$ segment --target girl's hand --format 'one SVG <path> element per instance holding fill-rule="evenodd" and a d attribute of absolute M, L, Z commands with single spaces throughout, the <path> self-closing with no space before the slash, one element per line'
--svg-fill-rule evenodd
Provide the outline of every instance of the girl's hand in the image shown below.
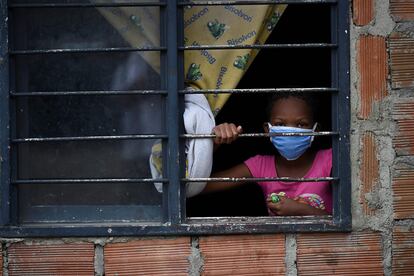
<path fill-rule="evenodd" d="M 237 126 L 235 124 L 231 123 L 225 123 L 218 125 L 213 128 L 212 133 L 216 135 L 216 137 L 214 140 L 215 145 L 226 144 L 230 144 L 235 141 L 238 137 L 238 135 L 242 133 L 242 127 L 240 126 L 235 127 Z"/>
<path fill-rule="evenodd" d="M 270 196 L 266 199 L 267 206 L 270 210 L 272 212 L 277 215 L 282 216 L 287 216 L 304 215 L 302 212 L 304 204 L 291 199 L 286 197 L 280 197 L 280 201 L 277 203 L 273 203 L 271 200 Z"/>
<path fill-rule="evenodd" d="M 328 213 L 324 210 L 318 209 L 311 206 L 307 204 L 301 203 L 292 199 L 286 197 L 280 196 L 280 201 L 277 203 L 273 203 L 271 200 L 270 194 L 266 200 L 266 204 L 270 211 L 277 215 L 282 216 L 293 216 L 316 215 L 327 215 Z"/>

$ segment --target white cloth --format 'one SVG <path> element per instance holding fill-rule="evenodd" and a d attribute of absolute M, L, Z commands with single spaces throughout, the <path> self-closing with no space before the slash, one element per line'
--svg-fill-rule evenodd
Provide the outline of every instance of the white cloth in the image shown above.
<path fill-rule="evenodd" d="M 215 125 L 215 120 L 207 100 L 205 96 L 201 94 L 185 94 L 185 110 L 183 115 L 185 130 L 187 134 L 210 134 Z M 186 160 L 187 158 L 186 175 L 190 178 L 199 178 L 210 177 L 213 159 L 213 140 L 209 138 L 201 139 L 187 139 L 185 144 Z M 186 196 L 191 197 L 197 195 L 205 188 L 206 184 L 205 182 L 190 182 L 186 184 Z M 153 150 L 153 152 L 150 157 L 150 165 L 151 173 L 153 178 L 162 178 L 162 171 L 158 168 L 157 168 L 155 159 L 159 158 Z M 160 194 L 162 191 L 162 183 L 153 183 Z M 158 155 L 161 153 L 159 150 Z"/>

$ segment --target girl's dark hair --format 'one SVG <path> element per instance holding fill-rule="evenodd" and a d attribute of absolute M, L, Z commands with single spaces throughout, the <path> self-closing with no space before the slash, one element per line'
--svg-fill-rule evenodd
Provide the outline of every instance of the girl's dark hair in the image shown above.
<path fill-rule="evenodd" d="M 300 99 L 306 102 L 310 108 L 315 122 L 319 120 L 318 111 L 320 107 L 320 100 L 318 96 L 312 93 L 301 92 L 297 92 L 295 93 L 282 93 L 276 94 L 270 97 L 266 108 L 266 119 L 270 119 L 272 109 L 275 102 L 282 99 L 287 99 L 291 97 Z"/>

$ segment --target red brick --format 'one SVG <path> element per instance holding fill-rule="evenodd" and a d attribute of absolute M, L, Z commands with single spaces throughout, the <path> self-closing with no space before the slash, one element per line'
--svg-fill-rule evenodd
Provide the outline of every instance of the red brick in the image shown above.
<path fill-rule="evenodd" d="M 360 174 L 361 178 L 360 201 L 361 205 L 362 203 L 363 210 L 366 215 L 374 215 L 375 210 L 369 207 L 366 198 L 365 199 L 366 194 L 372 192 L 378 184 L 379 174 L 379 161 L 377 157 L 377 148 L 374 135 L 372 132 L 368 132 L 363 135 L 362 142 L 361 172 Z"/>
<path fill-rule="evenodd" d="M 414 233 L 413 229 L 408 227 L 402 226 L 395 226 L 393 233 L 393 257 L 392 270 L 394 276 L 403 275 L 414 275 Z"/>
<path fill-rule="evenodd" d="M 202 275 L 285 275 L 285 239 L 284 235 L 240 235 L 238 236 L 218 236 L 204 237 L 200 238 L 199 245 L 204 261 L 204 267 Z"/>
<path fill-rule="evenodd" d="M 393 195 L 393 199 L 394 219 L 401 219 L 414 218 L 414 167 L 400 167 L 395 170 L 393 179 L 392 183 Z"/>
<path fill-rule="evenodd" d="M 386 83 L 387 75 L 387 55 L 385 38 L 378 36 L 372 36 L 361 36 L 358 42 L 358 58 L 357 60 L 360 78 L 359 86 L 360 96 L 360 107 L 359 116 L 364 119 L 367 119 L 370 115 L 372 111 L 372 107 L 374 103 L 379 101 L 387 95 L 387 87 Z"/>
<path fill-rule="evenodd" d="M 393 109 L 393 118 L 396 122 L 397 126 L 397 131 L 393 140 L 393 145 L 396 151 L 397 155 L 410 155 L 414 154 L 414 100 L 410 99 L 402 99 L 394 104 Z"/>
<path fill-rule="evenodd" d="M 399 22 L 402 21 L 407 21 L 414 20 L 414 1 L 410 0 L 390 0 L 390 11 L 395 21 Z"/>
<path fill-rule="evenodd" d="M 399 88 L 414 87 L 414 38 L 410 37 L 404 37 L 398 33 L 394 33 L 389 39 L 390 61 L 390 65 L 392 85 L 393 88 Z"/>
<path fill-rule="evenodd" d="M 119 243 L 109 244 L 104 247 L 105 273 L 106 276 L 113 275 L 163 275 L 188 275 L 189 264 L 188 259 L 191 253 L 190 242 L 190 238 L 184 237 L 185 238 L 163 239 L 147 239 L 130 241 L 123 243 Z"/>
<path fill-rule="evenodd" d="M 354 0 L 353 3 L 353 16 L 354 24 L 356 25 L 360 25 L 360 26 L 369 24 L 372 21 L 374 17 L 374 5 L 373 0 Z"/>
<path fill-rule="evenodd" d="M 371 275 L 383 275 L 382 257 L 381 248 L 381 236 L 376 233 L 370 233 L 355 232 L 351 233 L 326 233 L 304 234 L 299 234 L 297 238 L 297 257 L 298 275 L 362 275 L 366 276 Z"/>
<path fill-rule="evenodd" d="M 29 244 L 17 243 L 11 245 L 8 249 L 8 267 L 9 275 L 90 275 L 94 275 L 94 245 L 89 243 L 75 244 L 52 244 L 48 245 L 44 244 Z"/>

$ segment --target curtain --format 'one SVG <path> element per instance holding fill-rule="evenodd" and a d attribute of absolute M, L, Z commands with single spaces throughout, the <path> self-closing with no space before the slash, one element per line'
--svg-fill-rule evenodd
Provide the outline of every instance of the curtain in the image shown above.
<path fill-rule="evenodd" d="M 241 45 L 264 44 L 286 8 L 286 5 L 227 5 L 223 6 L 188 6 L 184 8 L 184 45 Z M 259 50 L 247 49 L 238 50 L 191 50 L 185 51 L 184 56 L 185 80 L 187 85 L 197 89 L 228 89 L 235 88 L 254 59 Z M 131 47 L 155 47 L 160 46 L 160 16 L 158 7 L 113 7 L 111 8 L 98 8 L 99 11 Z M 216 116 L 229 97 L 229 94 L 207 94 L 207 98 L 213 113 Z M 160 73 L 160 62 L 159 55 L 154 52 L 140 52 L 140 54 L 156 72 Z M 95 4 L 106 0 L 94 0 Z"/>
<path fill-rule="evenodd" d="M 184 7 L 184 45 L 188 46 L 211 45 L 243 45 L 264 44 L 286 8 L 286 5 L 227 5 L 223 6 L 190 6 Z M 184 54 L 185 83 L 188 89 L 230 89 L 235 88 L 258 53 L 258 50 L 249 49 L 227 50 L 187 50 Z M 131 47 L 160 47 L 160 16 L 158 7 L 116 7 L 114 8 L 98 8 L 98 10 Z M 209 134 L 214 124 L 214 119 L 230 96 L 230 94 L 220 94 L 215 93 L 206 95 L 207 101 L 200 95 L 186 95 L 185 102 L 184 122 L 188 133 L 201 134 Z M 213 153 L 213 141 L 204 139 L 186 140 L 186 176 L 191 178 L 198 177 L 209 177 L 211 172 Z M 152 148 L 149 162 L 153 179 L 162 178 L 162 154 L 161 141 L 157 141 Z M 160 73 L 160 57 L 158 53 L 153 51 L 144 51 L 139 54 L 156 72 Z M 186 196 L 193 196 L 200 192 L 204 187 L 206 183 L 186 183 Z M 154 183 L 157 190 L 162 193 L 162 183 Z M 212 112 L 211 116 L 206 113 L 206 108 L 210 108 Z M 201 120 L 200 117 L 203 113 L 207 114 Z M 200 156 L 193 156 L 196 151 Z M 96 2 L 102 2 L 106 0 L 97 0 Z M 201 128 L 204 133 L 198 133 Z M 201 104 L 204 100 L 205 104 Z"/>

